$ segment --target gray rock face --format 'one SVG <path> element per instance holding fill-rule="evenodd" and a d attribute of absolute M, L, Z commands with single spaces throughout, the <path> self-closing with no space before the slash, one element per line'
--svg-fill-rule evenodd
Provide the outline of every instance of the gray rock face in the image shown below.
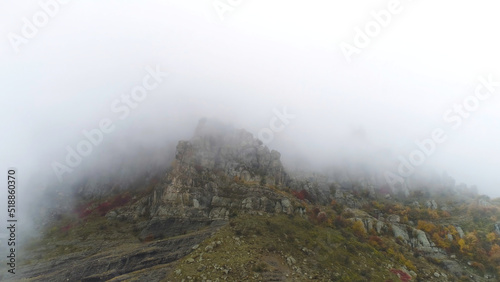
<path fill-rule="evenodd" d="M 438 207 L 437 203 L 433 200 L 428 200 L 430 201 L 427 201 L 425 205 L 426 205 L 426 207 L 431 209 L 433 210 L 437 210 L 438 208 Z"/>
<path fill-rule="evenodd" d="M 151 195 L 137 202 L 133 205 L 117 209 L 107 218 L 118 218 L 126 220 L 136 220 L 140 218 L 147 218 L 152 219 L 149 225 L 142 231 L 144 236 L 151 233 L 161 237 L 170 235 L 159 231 L 166 226 L 172 226 L 171 229 L 187 232 L 198 229 L 214 220 L 226 220 L 236 212 L 260 212 L 293 214 L 296 210 L 291 201 L 266 185 L 274 185 L 279 188 L 287 178 L 280 160 L 280 154 L 275 151 L 271 151 L 249 133 L 243 130 L 236 130 L 223 125 L 202 121 L 198 127 L 194 138 L 189 141 L 180 141 L 177 147 L 173 167 L 154 188 Z"/>
<path fill-rule="evenodd" d="M 387 218 L 387 219 L 389 222 L 398 223 L 400 222 L 400 216 L 398 215 L 389 215 Z"/>
<path fill-rule="evenodd" d="M 384 230 L 382 229 L 386 226 L 385 225 L 383 222 L 379 221 L 377 221 L 375 227 L 377 233 L 379 234 Z"/>
<path fill-rule="evenodd" d="M 460 237 L 460 238 L 464 238 L 465 234 L 463 230 L 460 226 L 455 226 L 456 229 Z"/>
<path fill-rule="evenodd" d="M 490 208 L 495 206 L 493 205 L 489 202 L 483 199 L 479 199 L 478 202 L 479 207 L 486 208 Z"/>
<path fill-rule="evenodd" d="M 284 198 L 284 199 L 281 200 L 282 211 L 288 214 L 292 213 L 293 209 L 293 208 L 289 199 Z"/>
<path fill-rule="evenodd" d="M 422 252 L 426 256 L 441 259 L 446 258 L 446 253 L 440 249 L 429 239 L 430 237 L 423 231 L 402 223 L 398 223 L 399 216 L 395 215 L 390 215 L 384 220 L 381 216 L 378 220 L 365 213 L 363 216 L 358 209 L 356 212 L 359 216 L 349 219 L 354 222 L 358 221 L 362 223 L 367 233 L 373 229 L 379 234 L 384 234 L 391 231 L 394 237 L 402 240 L 405 244 Z"/>
<path fill-rule="evenodd" d="M 416 230 L 413 232 L 415 232 L 418 245 L 426 248 L 431 247 L 431 243 L 429 241 L 425 232 L 421 230 Z"/>
<path fill-rule="evenodd" d="M 427 254 L 428 255 L 435 256 L 436 254 L 440 254 L 444 252 L 440 249 L 436 247 L 434 243 L 432 242 L 424 231 L 402 224 L 398 223 L 392 223 L 391 226 L 394 237 L 402 239 L 405 243 Z"/>
<path fill-rule="evenodd" d="M 169 272 L 173 271 L 172 263 L 180 259 L 193 251 L 193 247 L 200 243 L 221 227 L 222 222 L 217 222 L 209 225 L 209 227 L 193 234 L 182 235 L 172 238 L 145 243 L 133 242 L 128 242 L 124 245 L 117 245 L 110 242 L 103 241 L 92 249 L 61 256 L 34 264 L 23 269 L 21 273 L 16 274 L 16 281 L 24 280 L 49 281 L 111 281 L 128 281 L 136 279 L 140 281 L 162 281 Z M 169 222 L 167 225 L 157 222 L 152 224 L 153 229 L 163 232 L 172 232 L 167 229 L 177 224 L 176 231 L 182 231 L 178 228 L 183 224 Z M 129 274 L 147 269 L 144 273 L 131 275 Z M 162 269 L 154 269 L 159 265 L 163 265 Z"/>
<path fill-rule="evenodd" d="M 453 209 L 447 206 L 441 206 L 441 210 L 444 211 L 451 212 L 452 210 Z"/>
<path fill-rule="evenodd" d="M 282 185 L 286 179 L 286 175 L 280 159 L 281 157 L 280 153 L 274 150 L 271 151 L 250 133 L 244 130 L 237 130 L 223 125 L 213 124 L 215 122 L 201 121 L 192 140 L 179 142 L 177 147 L 175 159 L 177 172 L 182 172 L 183 176 L 191 176 L 191 181 L 197 182 L 204 172 L 213 171 L 217 171 L 231 178 L 236 177 L 245 181 L 253 181 L 273 185 Z M 197 183 L 184 182 L 187 180 L 182 178 L 174 178 L 174 184 L 192 185 Z"/>
<path fill-rule="evenodd" d="M 395 238 L 400 238 L 404 241 L 407 242 L 411 239 L 410 238 L 405 225 L 397 224 L 392 224 L 392 230 Z"/>
<path fill-rule="evenodd" d="M 497 222 L 494 227 L 495 228 L 495 232 L 499 235 L 500 235 L 500 222 Z"/>

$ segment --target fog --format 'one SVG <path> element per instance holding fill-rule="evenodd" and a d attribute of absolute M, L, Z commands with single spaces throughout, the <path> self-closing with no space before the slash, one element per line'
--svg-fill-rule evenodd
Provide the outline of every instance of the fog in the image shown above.
<path fill-rule="evenodd" d="M 500 166 L 500 85 L 500 43 L 495 36 L 500 23 L 495 0 L 464 3 L 453 1 L 357 1 L 353 3 L 332 3 L 328 1 L 197 1 L 193 4 L 186 1 L 43 1 L 3 1 L 0 5 L 0 46 L 1 126 L 0 167 L 6 172 L 10 166 L 18 169 L 20 199 L 35 201 L 48 185 L 80 175 L 105 175 L 126 163 L 138 161 L 131 166 L 166 165 L 178 140 L 190 138 L 200 117 L 214 118 L 248 130 L 265 141 L 266 145 L 281 152 L 283 161 L 291 168 L 304 167 L 320 170 L 346 160 L 366 162 L 398 174 L 399 156 L 406 159 L 420 147 L 414 142 L 435 138 L 443 141 L 429 146 L 422 165 L 415 166 L 415 171 L 430 167 L 441 173 L 445 171 L 459 182 L 478 186 L 479 192 L 494 197 L 500 196 L 500 178 L 497 171 Z M 98 139 L 74 167 L 67 166 L 68 148 L 77 150 L 77 146 L 98 128 L 102 134 L 102 141 Z M 374 13 L 383 19 L 361 45 L 355 43 L 375 18 Z M 55 163 L 66 166 L 70 170 L 62 171 Z M 41 13 L 50 13 L 45 22 Z"/>

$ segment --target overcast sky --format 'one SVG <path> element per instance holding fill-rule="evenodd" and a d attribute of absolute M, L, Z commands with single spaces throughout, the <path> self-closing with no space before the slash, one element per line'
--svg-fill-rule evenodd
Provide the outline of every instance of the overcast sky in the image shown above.
<path fill-rule="evenodd" d="M 155 146 L 167 139 L 189 138 L 198 120 L 203 117 L 219 118 L 258 135 L 274 128 L 269 124 L 276 119 L 276 111 L 293 115 L 285 126 L 274 132 L 267 146 L 282 151 L 284 160 L 297 153 L 318 167 L 337 161 L 340 156 L 389 148 L 394 159 L 381 161 L 394 164 L 392 171 L 398 173 L 398 155 L 407 158 L 418 148 L 414 141 L 431 138 L 434 131 L 440 128 L 446 137 L 425 159 L 425 164 L 447 172 L 459 182 L 478 186 L 481 193 L 500 197 L 500 85 L 491 87 L 493 93 L 487 98 L 488 87 L 481 87 L 482 100 L 471 98 L 481 83 L 480 77 L 500 82 L 499 3 L 495 1 L 330 1 L 256 0 L 186 1 L 182 0 L 100 1 L 6 1 L 0 2 L 0 73 L 1 117 L 0 166 L 4 171 L 13 165 L 27 179 L 42 172 L 54 177 L 54 162 L 64 165 L 68 147 L 75 148 L 85 137 L 82 132 L 99 128 L 101 120 L 112 121 L 113 132 L 103 134 L 104 141 L 95 147 L 88 158 L 98 159 L 101 150 L 129 142 Z M 131 106 L 122 100 L 146 81 L 151 88 L 140 102 L 136 101 Z M 471 110 L 459 115 L 453 106 L 469 100 Z M 161 77 L 148 77 L 153 69 Z M 56 3 L 43 8 L 39 3 Z"/>

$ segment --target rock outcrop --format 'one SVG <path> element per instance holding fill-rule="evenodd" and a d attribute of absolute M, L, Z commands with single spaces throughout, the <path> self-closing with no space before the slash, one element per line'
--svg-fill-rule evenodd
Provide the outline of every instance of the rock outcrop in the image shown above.
<path fill-rule="evenodd" d="M 500 222 L 498 222 L 494 225 L 495 231 L 499 236 L 500 234 Z"/>
<path fill-rule="evenodd" d="M 220 224 L 215 223 L 200 231 L 152 242 L 143 243 L 125 240 L 119 244 L 113 241 L 95 240 L 93 246 L 86 247 L 83 251 L 62 255 L 52 259 L 34 264 L 22 269 L 14 281 L 26 279 L 37 281 L 111 281 L 125 281 L 133 278 L 140 281 L 161 281 L 172 269 L 171 264 L 190 253 L 196 245 L 208 238 L 219 228 Z M 57 244 L 64 244 L 70 247 L 77 244 L 82 248 L 83 242 L 72 240 L 58 242 Z"/>
<path fill-rule="evenodd" d="M 175 235 L 161 231 L 168 225 L 171 229 L 185 232 L 199 229 L 214 220 L 228 220 L 233 213 L 244 212 L 255 213 L 259 212 L 274 213 L 305 213 L 304 208 L 294 207 L 291 200 L 280 194 L 279 190 L 287 179 L 278 151 L 271 151 L 250 133 L 244 130 L 237 130 L 222 124 L 202 120 L 199 125 L 193 138 L 189 141 L 180 141 L 177 146 L 173 167 L 154 188 L 150 196 L 143 198 L 133 205 L 112 211 L 106 216 L 110 219 L 133 220 L 146 217 L 150 222 L 141 233 L 141 237 L 151 236 L 161 238 Z"/>
<path fill-rule="evenodd" d="M 238 130 L 223 124 L 202 120 L 198 126 L 194 137 L 189 141 L 181 141 L 177 146 L 175 158 L 175 167 L 172 179 L 172 185 L 181 185 L 200 186 L 200 180 L 204 180 L 208 175 L 213 177 L 217 174 L 232 178 L 238 178 L 244 181 L 255 182 L 270 185 L 283 185 L 287 177 L 280 159 L 280 153 L 274 150 L 270 151 L 260 140 L 254 138 L 252 134 L 242 129 Z"/>
<path fill-rule="evenodd" d="M 430 200 L 426 202 L 425 205 L 428 208 L 433 210 L 437 210 L 438 208 L 438 204 L 434 201 L 436 200 Z"/>

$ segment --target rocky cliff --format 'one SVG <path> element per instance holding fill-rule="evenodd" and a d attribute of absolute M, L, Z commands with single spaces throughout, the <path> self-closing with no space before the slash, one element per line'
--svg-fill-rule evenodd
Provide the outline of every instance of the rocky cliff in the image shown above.
<path fill-rule="evenodd" d="M 132 281 L 137 280 L 160 281 L 206 281 L 211 280 L 302 281 L 314 279 L 321 281 L 386 281 L 392 279 L 426 281 L 486 281 L 495 277 L 496 249 L 500 243 L 500 204 L 483 197 L 472 199 L 453 194 L 450 189 L 431 195 L 418 187 L 406 195 L 385 191 L 373 177 L 351 175 L 338 178 L 314 173 L 286 173 L 278 152 L 267 148 L 249 132 L 212 121 L 201 120 L 192 139 L 178 142 L 171 167 L 155 178 L 145 175 L 134 180 L 135 188 L 96 192 L 98 197 L 92 196 L 93 187 L 102 187 L 89 180 L 85 181 L 74 209 L 58 212 L 43 229 L 44 236 L 31 244 L 22 255 L 21 273 L 15 279 L 28 278 L 35 281 Z"/>
<path fill-rule="evenodd" d="M 172 221 L 172 219 L 187 221 L 194 225 L 194 229 L 200 228 L 195 222 L 204 222 L 212 220 L 228 220 L 231 214 L 239 211 L 277 213 L 292 213 L 296 211 L 289 199 L 279 192 L 287 178 L 280 160 L 280 154 L 276 151 L 271 151 L 251 134 L 244 130 L 237 130 L 222 124 L 208 122 L 203 120 L 199 125 L 193 138 L 189 141 L 180 141 L 177 146 L 175 157 L 172 168 L 154 188 L 150 195 L 140 200 L 134 205 L 114 210 L 106 216 L 111 219 L 134 220 L 141 218 L 153 219 L 142 234 L 145 236 L 152 235 L 156 237 L 160 235 L 158 230 L 164 220 Z"/>

